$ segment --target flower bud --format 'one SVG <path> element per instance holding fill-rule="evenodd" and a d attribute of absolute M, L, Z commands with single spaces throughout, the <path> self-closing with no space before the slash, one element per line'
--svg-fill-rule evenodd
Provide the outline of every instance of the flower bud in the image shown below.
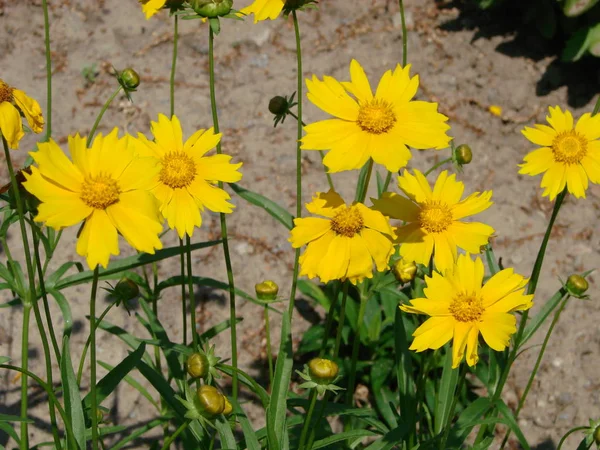
<path fill-rule="evenodd" d="M 205 17 L 211 18 L 215 18 L 219 16 L 224 16 L 228 14 L 231 10 L 233 4 L 233 0 L 191 0 L 190 3 L 195 12 L 199 15 Z"/>
<path fill-rule="evenodd" d="M 593 436 L 594 442 L 598 445 L 600 446 L 600 426 L 598 426 L 594 431 Z"/>
<path fill-rule="evenodd" d="M 393 270 L 396 277 L 400 282 L 406 283 L 412 281 L 415 277 L 417 271 L 417 267 L 415 263 L 411 261 L 407 261 L 401 258 L 395 265 Z"/>
<path fill-rule="evenodd" d="M 133 281 L 127 277 L 123 277 L 117 284 L 114 289 L 113 294 L 115 297 L 122 301 L 134 300 L 139 294 L 139 288 L 137 284 Z"/>
<path fill-rule="evenodd" d="M 568 277 L 566 285 L 567 290 L 571 293 L 577 296 L 583 295 L 588 289 L 589 285 L 585 278 L 577 274 L 573 274 Z"/>
<path fill-rule="evenodd" d="M 233 412 L 233 408 L 232 405 L 226 396 L 223 396 L 225 402 L 225 406 L 222 413 L 223 415 L 228 416 Z"/>
<path fill-rule="evenodd" d="M 98 408 L 96 410 L 96 415 L 97 421 L 98 423 L 102 423 L 104 419 L 104 412 L 102 409 Z"/>
<path fill-rule="evenodd" d="M 456 162 L 460 165 L 464 165 L 469 164 L 472 160 L 472 152 L 469 146 L 465 144 L 460 144 L 455 150 L 455 158 Z"/>
<path fill-rule="evenodd" d="M 188 357 L 186 362 L 186 366 L 188 374 L 193 378 L 204 378 L 209 374 L 210 365 L 207 356 L 203 354 L 199 353 L 195 353 Z"/>
<path fill-rule="evenodd" d="M 275 115 L 281 115 L 286 113 L 288 109 L 288 102 L 285 97 L 279 96 L 274 96 L 269 102 L 268 108 L 271 113 Z"/>
<path fill-rule="evenodd" d="M 267 280 L 255 285 L 255 289 L 256 295 L 259 300 L 267 301 L 271 301 L 276 300 L 279 288 L 275 281 Z"/>
<path fill-rule="evenodd" d="M 140 82 L 140 78 L 138 74 L 135 70 L 131 68 L 127 68 L 121 72 L 120 77 L 124 88 L 130 90 L 134 90 L 139 86 Z"/>
<path fill-rule="evenodd" d="M 202 385 L 197 391 L 198 405 L 201 412 L 206 418 L 212 418 L 220 414 L 222 414 L 225 408 L 225 398 L 214 386 L 206 385 Z"/>
<path fill-rule="evenodd" d="M 329 384 L 335 380 L 339 372 L 339 368 L 337 364 L 331 360 L 320 358 L 313 358 L 309 363 L 309 373 L 312 380 L 313 381 L 318 384 L 325 385 Z"/>

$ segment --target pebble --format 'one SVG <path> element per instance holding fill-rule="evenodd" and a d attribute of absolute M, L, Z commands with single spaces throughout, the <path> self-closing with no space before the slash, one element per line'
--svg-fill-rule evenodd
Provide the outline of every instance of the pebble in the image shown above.
<path fill-rule="evenodd" d="M 567 392 L 564 392 L 560 393 L 557 399 L 557 404 L 563 406 L 568 405 L 572 403 L 573 399 L 571 394 Z"/>
<path fill-rule="evenodd" d="M 262 47 L 269 39 L 271 35 L 271 31 L 268 27 L 263 27 L 263 31 L 254 35 L 253 35 L 252 39 L 255 44 L 259 47 Z"/>
<path fill-rule="evenodd" d="M 556 368 L 560 368 L 563 364 L 564 362 L 562 358 L 556 357 L 558 358 L 553 359 L 552 364 L 552 366 Z"/>
<path fill-rule="evenodd" d="M 254 250 L 253 246 L 246 242 L 241 242 L 236 245 L 235 248 L 236 253 L 242 256 L 246 256 L 252 253 Z"/>

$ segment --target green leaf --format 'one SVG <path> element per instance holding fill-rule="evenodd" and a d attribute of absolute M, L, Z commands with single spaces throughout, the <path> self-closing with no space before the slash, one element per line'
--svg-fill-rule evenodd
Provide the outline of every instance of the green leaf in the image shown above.
<path fill-rule="evenodd" d="M 436 400 L 434 416 L 435 421 L 434 426 L 435 435 L 441 433 L 444 427 L 448 423 L 452 403 L 454 398 L 460 370 L 452 368 L 452 349 L 445 345 L 446 352 L 439 391 Z"/>
<path fill-rule="evenodd" d="M 99 280 L 107 280 L 120 278 L 122 272 L 134 268 L 180 255 L 182 251 L 181 246 L 176 246 L 156 251 L 155 254 L 148 254 L 144 253 L 134 255 L 111 262 L 106 269 L 99 268 Z M 88 283 L 93 279 L 93 271 L 86 271 L 59 280 L 55 285 L 55 289 L 60 290 L 71 286 Z M 221 244 L 221 240 L 191 244 L 192 251 Z"/>
<path fill-rule="evenodd" d="M 145 351 L 145 344 L 141 343 L 137 349 L 126 357 L 97 383 L 96 388 L 97 404 L 100 405 L 117 387 L 124 377 L 128 375 L 137 365 L 141 360 Z M 83 400 L 84 407 L 87 409 L 91 408 L 91 392 Z"/>
<path fill-rule="evenodd" d="M 505 422 L 509 427 L 517 438 L 521 446 L 525 450 L 530 450 L 530 447 L 517 422 L 512 412 L 504 402 L 504 401 L 498 398 L 494 404 L 498 411 L 504 416 Z"/>
<path fill-rule="evenodd" d="M 522 347 L 536 332 L 561 302 L 568 294 L 565 288 L 561 288 L 547 301 L 543 305 L 539 312 L 529 320 L 525 327 L 519 347 Z"/>
<path fill-rule="evenodd" d="M 327 311 L 329 310 L 331 303 L 330 299 L 318 285 L 311 281 L 301 279 L 303 280 L 298 280 L 298 289 L 305 295 L 310 298 L 314 300 Z"/>
<path fill-rule="evenodd" d="M 313 443 L 312 449 L 324 448 L 335 443 L 345 441 L 351 439 L 357 439 L 366 437 L 377 436 L 378 434 L 371 431 L 365 430 L 353 430 L 347 432 L 339 433 L 317 441 Z"/>
<path fill-rule="evenodd" d="M 234 415 L 237 421 L 241 426 L 245 441 L 245 447 L 241 447 L 249 450 L 261 450 L 261 446 L 258 440 L 255 432 L 247 416 L 241 407 L 239 403 L 232 398 L 231 400 L 234 410 Z"/>
<path fill-rule="evenodd" d="M 223 415 L 219 415 L 215 421 L 214 425 L 220 437 L 221 444 L 221 448 L 225 449 L 229 449 L 236 450 L 238 447 L 229 422 L 225 419 Z"/>
<path fill-rule="evenodd" d="M 367 176 L 369 172 L 372 168 L 372 161 L 368 160 L 361 169 L 358 180 L 357 185 L 357 189 L 355 197 L 355 201 L 359 201 L 360 199 L 364 197 L 365 193 L 369 186 L 366 186 Z"/>
<path fill-rule="evenodd" d="M 156 401 L 152 397 L 148 391 L 136 380 L 130 375 L 126 375 L 123 379 L 128 384 L 136 390 L 145 398 L 160 412 L 160 407 Z M 110 371 L 114 370 L 115 366 L 113 366 L 102 361 L 98 361 L 98 364 L 107 370 Z"/>
<path fill-rule="evenodd" d="M 209 24 L 214 34 L 217 35 L 220 33 L 220 20 L 217 18 L 212 18 L 212 17 L 207 20 L 209 20 Z"/>
<path fill-rule="evenodd" d="M 72 364 L 71 359 L 69 343 L 69 336 L 64 336 L 63 340 L 62 355 L 60 363 L 61 380 L 64 398 L 65 410 L 73 432 L 75 440 L 80 450 L 86 450 L 86 442 L 85 433 L 86 431 L 85 418 L 81 401 L 80 390 Z M 94 414 L 97 412 L 93 411 L 90 413 Z"/>
<path fill-rule="evenodd" d="M 258 395 L 264 408 L 267 409 L 270 401 L 270 397 L 266 390 L 261 386 L 249 375 L 245 372 L 240 369 L 236 369 L 231 366 L 223 364 L 217 364 L 217 369 L 230 376 L 235 372 L 239 375 L 239 381 L 249 387 L 251 391 Z"/>
<path fill-rule="evenodd" d="M 24 418 L 20 418 L 22 417 L 12 415 L 0 414 L 0 422 L 17 422 L 34 423 L 34 421 L 30 419 Z"/>
<path fill-rule="evenodd" d="M 396 428 L 387 433 L 379 439 L 367 447 L 366 450 L 390 450 L 396 447 L 402 441 L 408 430 L 407 424 L 401 424 Z"/>
<path fill-rule="evenodd" d="M 69 302 L 62 293 L 53 289 L 48 289 L 47 292 L 49 294 L 55 299 L 61 311 L 64 323 L 63 328 L 63 336 L 70 336 L 72 331 L 73 322 L 71 310 Z"/>
<path fill-rule="evenodd" d="M 585 27 L 578 30 L 569 37 L 561 56 L 561 60 L 564 62 L 573 62 L 579 60 L 586 52 L 590 43 L 590 27 Z"/>
<path fill-rule="evenodd" d="M 11 362 L 11 358 L 6 356 L 0 356 L 0 364 L 4 364 L 9 362 L 10 360 Z"/>
<path fill-rule="evenodd" d="M 397 412 L 389 405 L 392 395 L 391 390 L 387 387 L 389 375 L 393 373 L 394 365 L 394 361 L 390 359 L 384 359 L 382 358 L 374 361 L 371 371 L 372 393 L 374 397 L 376 405 L 387 425 L 392 429 L 398 427 Z"/>
<path fill-rule="evenodd" d="M 246 189 L 238 185 L 233 183 L 229 185 L 232 189 L 236 193 L 245 200 L 254 205 L 262 208 L 281 223 L 290 231 L 294 226 L 293 217 L 286 209 L 269 199 L 261 195 Z"/>
<path fill-rule="evenodd" d="M 452 429 L 452 433 L 449 443 L 449 447 L 460 447 L 475 426 L 475 422 L 485 415 L 491 406 L 491 402 L 489 398 L 485 397 L 480 397 L 468 405 L 460 414 Z"/>
<path fill-rule="evenodd" d="M 45 286 L 47 290 L 53 289 L 56 284 L 64 275 L 67 271 L 73 267 L 77 268 L 78 273 L 84 272 L 84 266 L 79 262 L 75 262 L 71 261 L 61 265 L 60 267 L 47 278 L 45 282 Z"/>
<path fill-rule="evenodd" d="M 489 269 L 492 276 L 501 271 L 502 270 L 495 255 L 491 244 L 485 245 L 485 258 Z"/>
<path fill-rule="evenodd" d="M 286 409 L 287 395 L 293 367 L 293 354 L 290 329 L 290 317 L 286 310 L 283 315 L 280 346 L 277 360 L 269 406 L 267 410 L 267 427 L 269 448 L 277 449 L 281 448 L 279 444 L 284 442 L 284 433 L 286 418 Z"/>
<path fill-rule="evenodd" d="M 132 335 L 123 329 L 105 320 L 101 320 L 103 321 L 97 322 L 97 328 L 102 329 L 112 334 L 120 339 L 130 347 L 131 349 L 136 350 L 143 341 L 147 344 L 152 343 L 147 340 L 142 340 Z M 144 356 L 144 361 L 150 365 L 152 365 L 152 360 L 147 353 Z M 153 345 L 159 342 L 156 342 L 151 344 Z"/>
<path fill-rule="evenodd" d="M 168 422 L 170 418 L 158 418 L 131 432 L 129 432 L 125 438 L 111 446 L 111 450 L 118 450 L 124 447 L 128 444 L 144 434 L 151 429 L 164 424 Z"/>
<path fill-rule="evenodd" d="M 13 426 L 8 423 L 1 421 L 0 422 L 0 430 L 4 431 L 4 432 L 14 440 L 17 447 L 20 447 L 20 441 L 21 443 L 19 436 L 15 430 L 14 430 Z"/>

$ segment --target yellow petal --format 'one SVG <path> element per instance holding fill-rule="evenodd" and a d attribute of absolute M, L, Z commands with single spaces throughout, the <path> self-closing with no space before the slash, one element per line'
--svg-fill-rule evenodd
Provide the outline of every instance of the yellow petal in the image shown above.
<path fill-rule="evenodd" d="M 449 270 L 452 270 L 454 264 L 457 258 L 457 247 L 453 237 L 447 233 L 433 234 L 434 242 L 434 263 L 437 270 L 443 273 Z"/>
<path fill-rule="evenodd" d="M 323 164 L 328 168 L 330 173 L 335 173 L 348 170 L 354 170 L 361 169 L 368 160 L 370 156 L 371 134 L 360 132 L 349 135 L 343 140 L 335 144 L 327 154 L 323 160 Z"/>
<path fill-rule="evenodd" d="M 448 230 L 448 232 L 452 235 L 457 246 L 470 253 L 481 253 L 481 246 L 486 245 L 489 241 L 490 236 L 494 234 L 494 229 L 488 225 L 477 222 L 467 222 L 469 223 L 454 221 Z"/>
<path fill-rule="evenodd" d="M 572 194 L 577 198 L 586 198 L 586 191 L 588 187 L 588 177 L 582 165 L 578 164 L 573 164 L 566 167 L 566 180 L 568 191 Z"/>
<path fill-rule="evenodd" d="M 549 107 L 549 116 L 546 118 L 548 122 L 556 132 L 560 133 L 564 131 L 569 131 L 573 129 L 573 119 L 572 114 L 568 111 L 563 112 L 559 106 L 553 107 Z"/>
<path fill-rule="evenodd" d="M 454 320 L 443 317 L 431 317 L 420 326 L 413 334 L 415 337 L 409 349 L 419 352 L 429 349 L 435 350 L 441 347 L 451 340 L 454 332 Z M 400 309 L 404 309 L 402 305 Z"/>
<path fill-rule="evenodd" d="M 371 278 L 373 270 L 373 261 L 366 243 L 360 235 L 356 235 L 352 238 L 347 238 L 349 241 L 349 248 L 350 252 L 349 263 L 346 275 L 347 278 L 354 282 L 359 281 L 365 278 Z"/>
<path fill-rule="evenodd" d="M 415 169 L 414 171 L 414 175 L 410 174 L 406 169 L 402 175 L 403 176 L 398 177 L 399 188 L 411 199 L 418 203 L 422 203 L 432 199 L 432 191 L 428 182 L 422 173 Z"/>
<path fill-rule="evenodd" d="M 215 182 L 219 181 L 231 183 L 241 180 L 242 175 L 238 170 L 242 165 L 242 163 L 232 164 L 231 162 L 231 156 L 221 154 L 207 157 L 201 157 L 197 163 L 197 176 L 209 181 Z"/>
<path fill-rule="evenodd" d="M 457 285 L 459 285 L 464 292 L 473 293 L 478 293 L 481 291 L 484 274 L 484 267 L 480 258 L 476 258 L 473 260 L 469 255 L 460 255 L 457 259 L 454 274 L 454 279 Z"/>
<path fill-rule="evenodd" d="M 360 213 L 363 219 L 364 226 L 369 228 L 391 236 L 393 235 L 393 231 L 389 223 L 389 221 L 381 212 L 371 209 L 360 203 L 354 204 Z"/>
<path fill-rule="evenodd" d="M 559 163 L 554 163 L 546 172 L 543 177 L 541 183 L 541 187 L 544 188 L 543 196 L 549 196 L 550 201 L 553 201 L 559 193 L 563 191 L 566 185 L 566 165 Z"/>
<path fill-rule="evenodd" d="M 557 134 L 554 130 L 548 127 L 544 128 L 535 128 L 525 127 L 522 132 L 526 139 L 535 144 L 544 147 L 551 147 L 554 140 Z"/>
<path fill-rule="evenodd" d="M 94 210 L 90 217 L 86 221 L 79 237 L 76 249 L 78 254 L 86 258 L 89 268 L 94 269 L 98 264 L 106 269 L 111 255 L 119 255 L 118 238 L 117 231 L 104 210 Z"/>
<path fill-rule="evenodd" d="M 205 207 L 214 212 L 227 213 L 231 213 L 236 206 L 229 202 L 228 201 L 231 197 L 226 191 L 222 189 L 196 177 L 196 178 L 187 189 L 196 202 L 199 207 Z"/>
<path fill-rule="evenodd" d="M 374 205 L 373 208 L 379 211 L 383 214 L 392 218 L 401 220 L 407 222 L 414 222 L 418 221 L 420 209 L 416 204 L 402 196 L 391 192 L 382 193 L 381 199 L 371 199 Z"/>
<path fill-rule="evenodd" d="M 277 18 L 281 12 L 283 8 L 284 4 L 283 0 L 255 0 L 252 4 L 242 9 L 241 12 L 247 15 L 254 14 L 254 23 L 264 20 L 268 19 L 273 20 Z"/>
<path fill-rule="evenodd" d="M 464 356 L 467 343 L 467 339 L 472 328 L 473 324 L 467 322 L 463 322 L 455 321 L 454 327 L 453 342 L 452 352 L 453 354 L 453 363 L 452 367 L 457 368 L 460 364 Z"/>
<path fill-rule="evenodd" d="M 200 130 L 193 134 L 186 142 L 184 148 L 187 153 L 197 158 L 204 156 L 207 152 L 216 147 L 223 135 L 220 133 L 215 134 L 213 128 L 206 130 Z"/>
<path fill-rule="evenodd" d="M 0 131 L 2 135 L 11 149 L 18 149 L 19 142 L 24 136 L 23 128 L 19 112 L 10 102 L 2 102 L 0 105 Z"/>
<path fill-rule="evenodd" d="M 433 189 L 432 198 L 448 205 L 451 206 L 459 203 L 464 191 L 464 184 L 461 182 L 456 180 L 456 175 L 454 174 L 448 175 L 448 171 L 443 171 L 438 177 Z"/>
<path fill-rule="evenodd" d="M 201 227 L 202 221 L 199 208 L 194 199 L 185 189 L 174 189 L 172 192 L 172 198 L 168 204 L 163 205 L 161 210 L 163 215 L 167 220 L 168 224 L 171 229 L 176 229 L 180 239 L 183 239 L 186 233 L 190 238 L 193 234 L 194 227 Z"/>
<path fill-rule="evenodd" d="M 349 121 L 356 121 L 358 116 L 359 106 L 355 100 L 351 98 L 344 88 L 342 84 L 332 77 L 325 76 L 321 82 L 314 74 L 312 80 L 307 78 L 306 83 L 308 90 L 307 98 L 316 106 L 331 115 Z"/>
<path fill-rule="evenodd" d="M 432 236 L 425 233 L 420 227 L 418 223 L 414 223 L 403 227 L 398 228 L 396 232 L 397 237 L 395 242 L 400 244 L 400 255 L 406 260 L 421 264 L 428 265 L 433 252 L 434 240 Z"/>
<path fill-rule="evenodd" d="M 524 159 L 524 163 L 520 165 L 521 169 L 519 171 L 520 174 L 524 174 L 534 176 L 546 171 L 547 171 L 554 162 L 554 156 L 550 147 L 544 147 L 533 151 L 526 155 Z"/>
<path fill-rule="evenodd" d="M 581 116 L 576 125 L 575 130 L 579 133 L 583 135 L 587 140 L 592 141 L 600 138 L 600 115 L 591 116 L 591 113 L 586 113 Z"/>
<path fill-rule="evenodd" d="M 119 179 L 119 185 L 122 191 L 125 192 L 136 189 L 152 190 L 158 182 L 157 176 L 160 170 L 160 165 L 159 160 L 153 157 L 139 157 L 132 160 L 122 173 Z"/>
<path fill-rule="evenodd" d="M 167 0 L 149 0 L 144 4 L 142 5 L 142 9 L 146 16 L 146 19 L 148 19 L 158 12 L 165 5 L 166 1 Z"/>
<path fill-rule="evenodd" d="M 335 147 L 343 146 L 345 142 L 349 140 L 349 136 L 352 136 L 362 132 L 362 131 L 355 122 L 351 122 L 339 119 L 330 119 L 316 122 L 303 127 L 306 133 L 302 140 L 301 150 L 329 150 Z M 358 138 L 354 136 L 349 141 L 353 141 Z"/>
<path fill-rule="evenodd" d="M 82 137 L 78 134 L 68 137 L 68 146 L 72 161 L 75 166 L 81 173 L 84 177 L 91 173 L 90 166 L 89 155 L 89 151 L 86 144 L 86 138 Z"/>
<path fill-rule="evenodd" d="M 478 354 L 478 343 L 479 331 L 477 326 L 475 324 L 470 330 L 467 337 L 467 342 L 466 361 L 469 366 L 475 366 L 479 359 Z"/>
<path fill-rule="evenodd" d="M 322 283 L 326 283 L 332 280 L 341 279 L 345 279 L 350 259 L 349 238 L 342 236 L 335 236 L 330 243 L 326 253 L 322 255 L 322 259 L 319 265 L 318 275 Z"/>
<path fill-rule="evenodd" d="M 45 123 L 39 103 L 34 99 L 30 97 L 24 92 L 14 88 L 13 93 L 14 101 L 25 117 L 32 131 L 36 133 L 41 133 Z"/>
<path fill-rule="evenodd" d="M 306 209 L 313 214 L 330 218 L 334 217 L 341 207 L 345 207 L 345 203 L 339 194 L 332 190 L 330 190 L 326 193 L 316 193 L 311 202 L 305 205 Z"/>
<path fill-rule="evenodd" d="M 293 248 L 299 248 L 314 240 L 318 239 L 326 233 L 331 230 L 331 220 L 309 217 L 307 218 L 298 218 L 294 219 L 294 223 L 295 227 L 291 230 L 289 240 L 291 243 Z"/>
<path fill-rule="evenodd" d="M 360 104 L 366 103 L 373 99 L 373 96 L 369 81 L 362 66 L 353 58 L 350 65 L 350 74 L 351 82 L 343 82 L 342 84 L 346 90 L 353 94 L 356 97 Z"/>
<path fill-rule="evenodd" d="M 451 139 L 446 132 L 451 128 L 446 123 L 448 118 L 437 111 L 437 104 L 421 101 L 412 101 L 401 106 L 396 106 L 396 115 L 397 121 L 393 131 L 400 137 L 401 142 L 411 147 L 419 149 L 443 149 L 448 147 Z"/>
<path fill-rule="evenodd" d="M 445 298 L 441 300 L 436 300 L 429 298 L 420 298 L 411 300 L 409 305 L 402 305 L 402 309 L 408 312 L 412 313 L 425 314 L 431 316 L 451 316 L 449 309 L 449 303 Z"/>
<path fill-rule="evenodd" d="M 85 178 L 80 171 L 64 153 L 52 138 L 48 143 L 38 143 L 38 150 L 30 153 L 35 162 L 37 163 L 41 173 L 57 185 L 61 186 L 73 192 L 81 192 L 81 186 Z"/>
<path fill-rule="evenodd" d="M 162 159 L 167 152 L 163 148 L 159 146 L 154 142 L 147 139 L 142 133 L 138 133 L 137 139 L 132 139 L 133 143 L 133 147 L 136 154 L 142 157 L 154 157 L 158 159 Z"/>
<path fill-rule="evenodd" d="M 596 159 L 590 153 L 582 158 L 581 164 L 583 167 L 590 181 L 597 184 L 600 184 L 600 154 Z"/>
<path fill-rule="evenodd" d="M 479 325 L 479 330 L 488 346 L 497 351 L 501 351 L 510 345 L 510 336 L 516 332 L 516 319 L 513 315 L 504 313 L 486 313 L 482 317 L 482 319 Z"/>
<path fill-rule="evenodd" d="M 530 309 L 533 305 L 533 295 L 524 295 L 525 289 L 521 289 L 510 293 L 486 308 L 486 311 L 490 313 L 508 313 Z"/>
<path fill-rule="evenodd" d="M 453 219 L 458 220 L 468 216 L 477 214 L 489 208 L 494 203 L 490 200 L 492 196 L 492 191 L 486 191 L 482 193 L 475 192 L 457 204 L 451 207 Z"/>
<path fill-rule="evenodd" d="M 165 153 L 174 152 L 178 152 L 183 150 L 183 142 L 182 131 L 179 119 L 174 115 L 170 121 L 164 114 L 159 114 L 157 122 L 151 122 L 151 130 L 155 138 L 156 144 L 163 148 Z"/>
<path fill-rule="evenodd" d="M 445 302 L 449 306 L 450 299 L 453 298 L 460 289 L 460 287 L 455 286 L 450 278 L 442 275 L 434 271 L 431 277 L 426 277 L 426 287 L 424 288 L 424 292 L 428 300 L 435 302 Z"/>
<path fill-rule="evenodd" d="M 411 65 L 409 64 L 404 68 L 398 64 L 393 72 L 387 71 L 382 77 L 379 83 L 376 94 L 376 98 L 385 99 L 391 102 L 395 105 L 401 105 L 410 101 L 416 94 L 419 84 L 419 76 L 410 77 L 410 71 Z"/>
<path fill-rule="evenodd" d="M 398 172 L 401 168 L 405 167 L 412 158 L 412 155 L 408 148 L 401 142 L 399 142 L 397 134 L 392 132 L 376 135 L 370 135 L 371 139 L 369 149 L 370 155 L 376 163 L 383 165 L 389 172 Z"/>
<path fill-rule="evenodd" d="M 382 234 L 374 230 L 365 228 L 360 231 L 360 236 L 364 239 L 370 254 L 375 262 L 378 271 L 383 271 L 389 268 L 388 262 L 394 251 L 392 242 Z"/>
<path fill-rule="evenodd" d="M 329 231 L 319 238 L 309 243 L 306 249 L 300 258 L 300 276 L 307 276 L 310 278 L 314 278 L 318 276 L 319 271 L 319 267 L 323 258 L 327 251 L 331 242 L 336 235 L 333 231 Z"/>

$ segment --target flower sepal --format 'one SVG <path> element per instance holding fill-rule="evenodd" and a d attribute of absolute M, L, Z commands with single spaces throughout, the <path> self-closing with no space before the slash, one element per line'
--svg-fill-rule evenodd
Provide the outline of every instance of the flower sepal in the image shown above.
<path fill-rule="evenodd" d="M 274 115 L 274 128 L 280 123 L 284 123 L 286 117 L 291 113 L 291 109 L 299 103 L 293 101 L 297 92 L 293 92 L 289 98 L 286 96 L 276 96 L 272 98 L 269 102 L 268 110 Z"/>
<path fill-rule="evenodd" d="M 335 383 L 339 378 L 339 368 L 337 364 L 330 360 L 322 358 L 315 358 L 308 363 L 308 365 L 305 364 L 303 371 L 295 371 L 305 382 L 298 386 L 304 389 L 316 389 L 318 394 L 321 395 L 328 391 L 334 394 L 338 391 L 345 389 L 335 385 Z"/>
<path fill-rule="evenodd" d="M 206 380 L 206 382 L 210 384 L 215 379 L 219 379 L 221 377 L 216 368 L 217 364 L 221 361 L 221 358 L 215 355 L 215 346 L 213 345 L 206 351 L 199 349 L 189 356 L 186 362 L 186 369 L 189 375 L 193 378 L 201 378 Z"/>

